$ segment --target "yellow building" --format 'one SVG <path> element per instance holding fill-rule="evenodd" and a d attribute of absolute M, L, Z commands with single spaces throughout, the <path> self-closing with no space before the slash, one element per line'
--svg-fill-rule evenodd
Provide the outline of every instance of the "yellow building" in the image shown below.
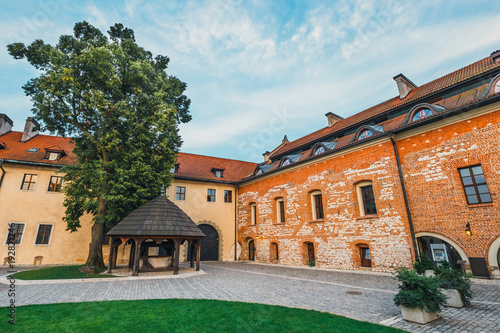
<path fill-rule="evenodd" d="M 13 123 L 6 115 L 0 113 L 0 235 L 4 236 L 2 251 L 3 258 L 8 257 L 8 242 L 9 226 L 13 227 L 15 242 L 15 264 L 20 265 L 33 264 L 36 257 L 40 257 L 42 264 L 70 264 L 84 263 L 87 258 L 90 239 L 91 216 L 82 216 L 80 229 L 73 233 L 66 231 L 66 224 L 62 219 L 65 210 L 63 206 L 64 195 L 59 192 L 62 185 L 62 175 L 55 172 L 63 166 L 76 163 L 76 156 L 72 153 L 73 145 L 68 138 L 43 135 L 33 130 L 38 125 L 32 117 L 28 118 L 23 132 L 12 131 Z M 234 260 L 235 228 L 235 199 L 236 191 L 235 182 L 252 173 L 257 164 L 252 163 L 185 153 L 179 153 L 177 164 L 173 171 L 175 180 L 167 190 L 167 196 L 196 222 L 207 235 L 202 242 L 202 260 Z M 117 263 L 128 263 L 129 245 L 119 247 L 117 254 Z M 105 245 L 102 252 L 106 263 L 109 252 L 109 248 Z M 184 250 L 184 258 L 189 254 Z"/>

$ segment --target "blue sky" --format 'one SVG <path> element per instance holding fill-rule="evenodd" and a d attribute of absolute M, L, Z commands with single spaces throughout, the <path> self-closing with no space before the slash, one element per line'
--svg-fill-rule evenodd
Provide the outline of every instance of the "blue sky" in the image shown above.
<path fill-rule="evenodd" d="M 61 34 L 71 34 L 74 23 L 85 20 L 104 31 L 117 22 L 134 29 L 138 43 L 155 54 L 168 55 L 171 60 L 168 72 L 188 84 L 187 95 L 192 101 L 191 108 L 193 120 L 180 128 L 184 143 L 180 151 L 260 162 L 262 153 L 279 145 L 285 133 L 291 141 L 327 125 L 325 113 L 332 112 L 347 117 L 397 95 L 397 87 L 392 77 L 402 72 L 416 84 L 420 85 L 488 56 L 500 47 L 500 3 L 496 1 L 397 1 L 356 0 L 352 1 L 267 1 L 263 0 L 177 1 L 145 1 L 139 0 L 115 1 L 23 0 L 0 3 L 0 70 L 3 79 L 0 83 L 0 113 L 5 113 L 14 120 L 14 130 L 22 130 L 26 117 L 30 116 L 31 103 L 20 87 L 38 73 L 24 61 L 15 61 L 7 54 L 6 45 L 13 42 L 29 43 L 38 38 L 54 44 Z"/>

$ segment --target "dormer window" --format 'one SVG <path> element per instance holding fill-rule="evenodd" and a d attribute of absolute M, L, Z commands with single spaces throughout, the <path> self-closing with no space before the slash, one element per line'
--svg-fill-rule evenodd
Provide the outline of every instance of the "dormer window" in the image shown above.
<path fill-rule="evenodd" d="M 56 145 L 44 149 L 46 150 L 45 151 L 45 154 L 44 159 L 51 161 L 57 161 L 64 157 L 66 155 L 65 151 L 58 146 Z"/>
<path fill-rule="evenodd" d="M 257 172 L 256 171 L 256 175 L 261 175 L 263 172 L 263 170 L 259 168 Z"/>
<path fill-rule="evenodd" d="M 423 108 L 415 112 L 412 118 L 413 123 L 414 122 L 430 116 L 433 114 L 431 110 L 428 108 Z"/>
<path fill-rule="evenodd" d="M 178 173 L 179 165 L 177 162 L 170 170 L 170 173 Z"/>
<path fill-rule="evenodd" d="M 215 177 L 219 178 L 223 178 L 223 173 L 225 169 L 217 168 L 212 168 L 211 172 L 212 171 L 214 173 Z"/>
<path fill-rule="evenodd" d="M 0 149 L 6 149 L 7 148 L 5 143 L 2 141 L 0 141 Z"/>
<path fill-rule="evenodd" d="M 361 140 L 371 137 L 373 134 L 371 130 L 365 129 L 367 130 L 362 131 L 360 135 L 359 136 L 358 140 Z"/>
<path fill-rule="evenodd" d="M 291 162 L 289 158 L 285 158 L 287 159 L 284 159 L 283 163 L 282 161 L 282 166 L 285 166 L 290 164 Z"/>
<path fill-rule="evenodd" d="M 322 146 L 318 146 L 314 152 L 314 156 L 315 155 L 321 154 L 325 152 L 325 148 Z"/>

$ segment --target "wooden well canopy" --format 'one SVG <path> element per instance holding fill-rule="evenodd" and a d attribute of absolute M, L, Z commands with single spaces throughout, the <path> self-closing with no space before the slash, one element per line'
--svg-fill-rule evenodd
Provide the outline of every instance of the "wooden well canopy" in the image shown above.
<path fill-rule="evenodd" d="M 119 244 L 132 244 L 128 267 L 133 270 L 132 276 L 138 276 L 141 260 L 142 260 L 141 271 L 163 270 L 156 265 L 159 261 L 169 258 L 173 260 L 162 268 L 166 270 L 173 267 L 173 274 L 177 275 L 179 270 L 180 244 L 187 242 L 192 254 L 190 266 L 194 268 L 194 258 L 196 253 L 196 270 L 199 271 L 200 265 L 200 258 L 201 238 L 206 236 L 187 214 L 164 196 L 164 188 L 162 194 L 141 206 L 132 212 L 108 232 L 106 235 L 110 237 L 110 251 L 108 267 L 108 274 L 116 267 L 116 255 Z M 149 247 L 158 247 L 159 254 L 155 256 L 149 256 Z"/>

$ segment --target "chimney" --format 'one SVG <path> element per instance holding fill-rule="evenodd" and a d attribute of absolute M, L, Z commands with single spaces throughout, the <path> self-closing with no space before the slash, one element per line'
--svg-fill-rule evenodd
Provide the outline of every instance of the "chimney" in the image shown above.
<path fill-rule="evenodd" d="M 494 51 L 490 56 L 494 62 L 495 63 L 500 63 L 500 50 L 496 50 L 498 51 Z"/>
<path fill-rule="evenodd" d="M 327 117 L 328 121 L 328 127 L 332 127 L 334 125 L 339 121 L 343 119 L 343 118 L 331 112 L 329 112 L 324 115 Z"/>
<path fill-rule="evenodd" d="M 282 141 L 282 145 L 283 144 L 289 143 L 289 141 L 287 137 L 287 135 L 285 135 Z"/>
<path fill-rule="evenodd" d="M 402 74 L 398 74 L 393 78 L 396 82 L 398 87 L 400 98 L 401 99 L 403 99 L 414 89 L 418 87 L 406 77 Z"/>
<path fill-rule="evenodd" d="M 269 158 L 271 153 L 268 151 L 266 151 L 263 155 L 264 159 L 264 163 L 265 162 L 269 161 Z"/>
<path fill-rule="evenodd" d="M 0 136 L 7 133 L 11 131 L 13 126 L 13 121 L 5 114 L 0 114 Z"/>
<path fill-rule="evenodd" d="M 26 121 L 25 127 L 23 133 L 21 140 L 21 142 L 26 142 L 28 141 L 39 134 L 39 130 L 40 126 L 36 120 L 32 117 L 28 117 Z"/>

